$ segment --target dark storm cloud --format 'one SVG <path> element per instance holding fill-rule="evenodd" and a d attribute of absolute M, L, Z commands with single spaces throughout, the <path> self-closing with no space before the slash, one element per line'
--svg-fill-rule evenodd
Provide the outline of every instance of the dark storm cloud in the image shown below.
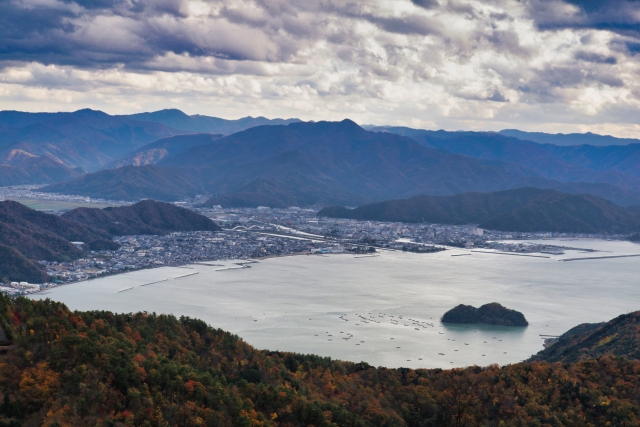
<path fill-rule="evenodd" d="M 242 26 L 233 26 L 233 19 L 223 16 L 209 18 L 209 25 L 194 25 L 186 21 L 185 6 L 181 0 L 150 0 L 136 1 L 108 0 L 64 0 L 66 1 L 32 5 L 25 1 L 3 1 L 0 7 L 0 60 L 6 64 L 18 61 L 33 61 L 45 64 L 68 65 L 86 67 L 108 67 L 121 64 L 133 69 L 145 69 L 147 63 L 155 58 L 171 53 L 178 55 L 187 54 L 194 57 L 215 57 L 236 60 L 281 60 L 292 53 L 285 49 L 292 46 L 283 41 L 281 50 L 278 43 L 271 43 L 270 48 L 265 48 L 270 34 L 262 34 L 262 38 L 256 39 L 250 31 L 242 32 Z M 264 21 L 246 22 L 245 28 L 264 26 Z M 228 13 L 230 18 L 234 17 L 232 13 Z"/>

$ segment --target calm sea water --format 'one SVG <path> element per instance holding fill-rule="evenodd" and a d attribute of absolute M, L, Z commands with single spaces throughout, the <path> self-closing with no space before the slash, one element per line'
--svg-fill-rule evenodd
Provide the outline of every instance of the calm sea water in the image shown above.
<path fill-rule="evenodd" d="M 560 262 L 566 258 L 640 254 L 640 244 L 594 240 L 562 240 L 548 243 L 603 251 L 598 253 L 568 252 L 564 255 L 550 255 L 546 258 L 515 256 L 457 250 L 428 254 L 384 252 L 374 257 L 356 257 L 352 255 L 300 256 L 267 259 L 243 269 L 232 262 L 214 262 L 182 268 L 169 267 L 136 272 L 63 286 L 35 296 L 65 302 L 71 309 L 128 312 L 143 311 L 184 315 L 203 319 L 213 326 L 233 332 L 257 348 L 310 353 L 386 367 L 442 367 L 516 363 L 541 350 L 543 341 L 540 335 L 558 335 L 581 323 L 606 321 L 620 314 L 640 309 L 640 258 L 621 258 Z M 531 325 L 525 328 L 443 325 L 438 321 L 444 312 L 461 303 L 477 306 L 495 301 L 523 313 Z"/>

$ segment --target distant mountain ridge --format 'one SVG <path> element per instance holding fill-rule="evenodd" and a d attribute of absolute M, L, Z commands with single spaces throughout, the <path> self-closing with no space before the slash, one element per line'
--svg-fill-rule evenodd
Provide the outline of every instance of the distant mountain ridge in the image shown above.
<path fill-rule="evenodd" d="M 354 209 L 349 209 L 339 206 L 327 207 L 318 212 L 318 217 L 349 218 L 363 220 L 416 223 L 421 222 L 447 224 L 479 224 L 480 228 L 505 231 L 530 232 L 616 233 L 624 234 L 640 231 L 640 217 L 636 210 L 617 206 L 610 202 L 592 195 L 574 195 L 551 190 L 531 188 L 521 188 L 490 193 L 465 193 L 452 196 L 418 196 L 408 199 L 392 200 L 364 205 Z"/>
<path fill-rule="evenodd" d="M 609 135 L 604 135 L 594 134 L 590 132 L 585 133 L 557 134 L 552 134 L 540 132 L 527 132 L 513 129 L 500 130 L 500 134 L 543 144 L 553 144 L 559 146 L 571 146 L 582 145 L 603 146 L 640 144 L 640 139 L 614 137 Z"/>
<path fill-rule="evenodd" d="M 78 167 L 88 171 L 96 171 L 110 162 L 136 149 L 157 139 L 183 133 L 158 123 L 147 122 L 119 116 L 112 116 L 100 111 L 86 109 L 68 113 L 28 113 L 13 111 L 0 111 L 0 159 L 6 158 L 10 152 L 17 149 L 34 156 L 47 157 L 58 161 L 72 169 Z"/>
<path fill-rule="evenodd" d="M 31 113 L 15 111 L 0 111 L 0 185 L 42 184 L 66 181 L 78 177 L 86 171 L 95 172 L 106 167 L 111 168 L 127 165 L 142 165 L 156 163 L 165 156 L 173 154 L 167 147 L 149 147 L 143 152 L 138 151 L 141 147 L 157 140 L 183 134 L 200 133 L 229 134 L 259 125 L 295 123 L 298 119 L 271 119 L 246 117 L 238 120 L 228 120 L 199 115 L 189 116 L 178 110 L 163 110 L 157 112 L 115 116 L 91 109 L 84 109 L 73 112 L 47 113 Z M 23 164 L 18 164 L 14 159 L 17 152 L 22 160 L 31 159 Z"/>
<path fill-rule="evenodd" d="M 268 119 L 264 117 L 246 117 L 235 120 L 231 120 L 202 115 L 188 115 L 177 109 L 166 109 L 153 112 L 140 113 L 124 116 L 134 119 L 163 124 L 163 125 L 186 132 L 195 133 L 207 133 L 228 135 L 245 130 L 252 127 L 267 125 L 283 125 L 301 121 L 298 119 Z"/>
<path fill-rule="evenodd" d="M 478 159 L 506 162 L 524 167 L 531 173 L 541 177 L 566 183 L 575 183 L 608 184 L 640 197 L 640 144 L 617 146 L 598 147 L 587 145 L 563 147 L 523 140 L 500 133 L 490 132 L 457 132 L 433 131 L 400 127 L 379 127 L 372 130 L 394 133 L 412 138 L 424 146 L 450 153 L 462 154 Z"/>

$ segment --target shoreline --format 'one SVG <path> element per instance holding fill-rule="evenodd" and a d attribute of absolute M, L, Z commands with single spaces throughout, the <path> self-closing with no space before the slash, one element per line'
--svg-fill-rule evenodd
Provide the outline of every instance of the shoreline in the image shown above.
<path fill-rule="evenodd" d="M 24 295 L 22 296 L 37 295 L 43 295 L 47 292 L 55 288 L 99 279 L 103 279 L 107 277 L 114 276 L 146 270 L 151 270 L 165 267 L 180 268 L 184 268 L 190 265 L 207 265 L 205 263 L 239 261 L 246 263 L 250 263 L 273 258 L 278 258 L 308 255 L 306 256 L 315 255 L 347 255 L 351 253 L 320 254 L 304 252 L 299 253 L 295 253 L 279 255 L 270 255 L 262 257 L 246 259 L 239 258 L 235 260 L 234 259 L 222 260 L 211 260 L 199 261 L 178 265 L 161 265 L 128 270 L 96 277 L 89 278 L 82 280 L 59 284 L 59 285 Z"/>

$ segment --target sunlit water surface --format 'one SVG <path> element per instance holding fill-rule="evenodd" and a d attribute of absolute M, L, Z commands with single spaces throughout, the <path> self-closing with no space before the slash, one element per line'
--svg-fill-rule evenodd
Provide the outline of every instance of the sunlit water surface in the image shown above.
<path fill-rule="evenodd" d="M 186 268 L 168 267 L 135 272 L 62 286 L 34 296 L 62 301 L 73 309 L 124 312 L 148 311 L 201 318 L 213 326 L 232 332 L 257 348 L 308 353 L 387 367 L 442 367 L 516 363 L 541 350 L 543 341 L 540 335 L 557 335 L 583 322 L 601 322 L 627 312 L 640 309 L 640 257 L 559 262 L 566 258 L 640 254 L 640 244 L 594 240 L 558 240 L 545 243 L 601 250 L 598 254 L 570 251 L 563 255 L 550 255 L 546 258 L 491 254 L 455 249 L 433 254 L 417 254 L 386 251 L 375 257 L 357 257 L 352 255 L 298 256 L 267 259 L 242 269 L 232 261 L 193 265 Z M 458 304 L 482 305 L 489 302 L 497 302 L 523 313 L 531 325 L 525 328 L 442 325 L 439 320 L 446 311 Z"/>

